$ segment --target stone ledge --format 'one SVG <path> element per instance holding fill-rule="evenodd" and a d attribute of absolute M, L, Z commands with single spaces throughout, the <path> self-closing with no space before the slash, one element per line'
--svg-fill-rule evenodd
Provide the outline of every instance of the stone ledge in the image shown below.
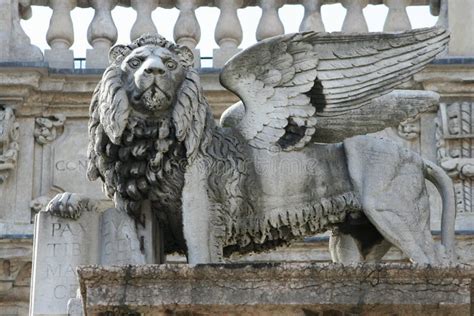
<path fill-rule="evenodd" d="M 375 315 L 386 314 L 409 315 L 471 315 L 472 301 L 471 296 L 474 268 L 461 267 L 439 268 L 406 264 L 389 264 L 346 266 L 331 264 L 319 264 L 274 263 L 270 264 L 234 264 L 189 266 L 185 264 L 175 264 L 115 267 L 83 266 L 78 268 L 81 292 L 87 316 L 111 310 L 115 314 L 135 312 L 150 314 L 162 312 L 181 312 L 246 315 L 318 315 L 323 312 L 336 311 L 335 315 L 352 314 Z"/>

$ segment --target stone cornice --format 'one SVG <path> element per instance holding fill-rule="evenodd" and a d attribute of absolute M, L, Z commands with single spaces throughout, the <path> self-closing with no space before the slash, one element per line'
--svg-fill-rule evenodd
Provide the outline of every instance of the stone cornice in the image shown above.
<path fill-rule="evenodd" d="M 336 264 L 300 263 L 262 263 L 260 264 L 230 264 L 193 266 L 176 264 L 112 267 L 87 266 L 78 268 L 78 274 L 84 307 L 88 314 L 107 311 L 124 312 L 158 313 L 166 310 L 223 313 L 278 312 L 292 314 L 299 310 L 320 310 L 336 308 L 342 311 L 348 311 L 355 308 L 361 313 L 370 311 L 375 314 L 390 314 L 396 311 L 402 314 L 443 314 L 451 312 L 464 313 L 470 310 L 471 285 L 474 274 L 472 269 L 460 267 L 440 268 L 407 264 L 373 264 L 346 266 Z"/>

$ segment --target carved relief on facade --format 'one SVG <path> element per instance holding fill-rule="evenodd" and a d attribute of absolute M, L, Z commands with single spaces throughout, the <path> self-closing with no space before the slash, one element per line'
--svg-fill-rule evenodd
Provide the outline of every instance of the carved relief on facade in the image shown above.
<path fill-rule="evenodd" d="M 474 124 L 474 102 L 456 102 L 451 104 L 441 104 L 436 122 L 437 158 L 439 163 L 453 180 L 456 197 L 456 202 L 458 215 L 465 213 L 474 213 L 473 201 L 472 197 L 474 194 Z"/>
<path fill-rule="evenodd" d="M 30 261 L 26 261 L 22 258 L 4 258 L 0 260 L 0 282 L 2 286 L 0 289 L 0 306 L 5 302 L 15 301 L 18 307 L 27 307 L 29 296 L 29 287 L 31 276 L 31 267 L 32 265 Z"/>
<path fill-rule="evenodd" d="M 36 142 L 42 145 L 53 142 L 58 136 L 63 129 L 64 123 L 66 119 L 64 115 L 58 115 L 60 114 L 49 117 L 39 117 L 35 119 L 35 126 L 34 135 Z"/>
<path fill-rule="evenodd" d="M 33 222 L 34 216 L 39 212 L 45 209 L 46 206 L 51 199 L 51 198 L 52 197 L 44 195 L 46 196 L 40 196 L 34 199 L 30 202 L 30 207 L 32 214 L 32 224 Z"/>
<path fill-rule="evenodd" d="M 398 127 L 398 136 L 406 140 L 411 141 L 416 140 L 420 135 L 421 130 L 420 119 L 418 115 L 417 117 L 408 119 L 400 123 Z"/>
<path fill-rule="evenodd" d="M 5 182 L 9 174 L 16 166 L 19 148 L 18 140 L 19 134 L 19 124 L 15 121 L 15 117 L 12 107 L 0 106 L 0 184 Z"/>

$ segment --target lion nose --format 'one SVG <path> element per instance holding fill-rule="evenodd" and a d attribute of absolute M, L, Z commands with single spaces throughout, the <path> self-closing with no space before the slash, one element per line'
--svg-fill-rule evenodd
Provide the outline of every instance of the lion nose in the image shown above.
<path fill-rule="evenodd" d="M 145 67 L 144 72 L 148 73 L 146 74 L 163 75 L 165 72 L 165 67 L 162 62 L 156 61 L 154 62 L 148 63 Z"/>

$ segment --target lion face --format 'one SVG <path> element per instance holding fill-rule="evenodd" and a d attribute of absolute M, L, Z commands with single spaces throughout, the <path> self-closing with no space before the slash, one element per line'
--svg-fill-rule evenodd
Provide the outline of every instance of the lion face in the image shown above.
<path fill-rule="evenodd" d="M 175 101 L 176 92 L 184 80 L 186 75 L 186 69 L 180 61 L 180 57 L 174 52 L 166 48 L 153 45 L 145 45 L 134 50 L 123 60 L 120 66 L 125 76 L 124 81 L 124 87 L 128 95 L 130 101 L 130 105 L 137 111 L 149 115 L 160 116 L 168 111 Z"/>

